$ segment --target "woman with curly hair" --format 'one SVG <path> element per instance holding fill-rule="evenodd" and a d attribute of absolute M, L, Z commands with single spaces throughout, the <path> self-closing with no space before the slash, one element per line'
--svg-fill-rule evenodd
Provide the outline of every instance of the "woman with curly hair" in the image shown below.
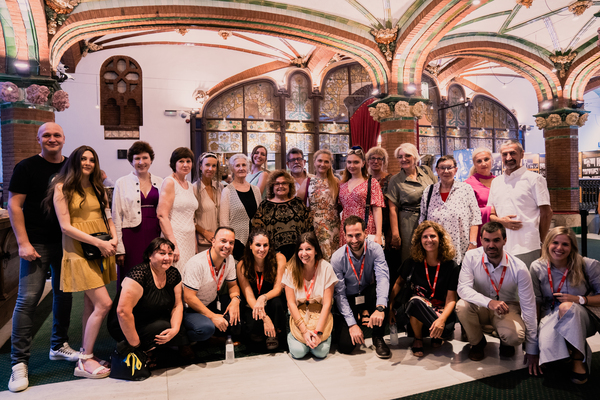
<path fill-rule="evenodd" d="M 455 250 L 449 235 L 440 224 L 430 221 L 425 221 L 417 227 L 412 238 L 411 257 L 404 261 L 400 269 L 398 278 L 395 283 L 390 296 L 390 322 L 395 324 L 395 316 L 393 306 L 394 299 L 398 294 L 403 283 L 410 284 L 412 296 L 406 306 L 406 314 L 410 319 L 410 326 L 414 334 L 414 341 L 412 347 L 413 354 L 417 357 L 423 357 L 423 336 L 431 337 L 432 347 L 440 347 L 444 338 L 452 334 L 457 319 L 454 310 L 457 299 L 457 286 L 460 269 L 454 260 Z"/>
<path fill-rule="evenodd" d="M 284 170 L 278 170 L 271 173 L 267 186 L 267 199 L 261 203 L 252 220 L 252 225 L 256 228 L 263 228 L 267 233 L 274 251 L 282 253 L 288 261 L 293 256 L 297 241 L 301 234 L 313 230 L 313 223 L 307 208 L 300 199 L 296 197 L 295 181 L 291 175 Z"/>
<path fill-rule="evenodd" d="M 591 369 L 591 350 L 585 338 L 595 335 L 598 329 L 597 319 L 585 306 L 590 306 L 597 309 L 600 304 L 600 262 L 579 255 L 576 236 L 571 229 L 561 226 L 549 231 L 542 246 L 542 257 L 532 263 L 530 269 L 538 310 L 539 325 L 538 332 L 539 360 L 540 365 L 559 360 L 571 360 L 571 382 L 578 384 L 586 383 Z"/>
<path fill-rule="evenodd" d="M 286 329 L 285 312 L 281 281 L 285 269 L 286 259 L 281 253 L 276 253 L 272 250 L 266 230 L 258 228 L 251 231 L 242 259 L 237 265 L 237 277 L 244 301 L 241 308 L 241 317 L 246 336 L 254 343 L 266 343 L 267 350 L 276 350 L 280 343 L 281 335 L 285 335 Z"/>

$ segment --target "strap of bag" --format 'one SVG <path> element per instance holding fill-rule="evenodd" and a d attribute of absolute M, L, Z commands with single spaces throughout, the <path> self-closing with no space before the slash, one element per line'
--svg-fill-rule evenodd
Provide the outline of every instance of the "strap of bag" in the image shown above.
<path fill-rule="evenodd" d="M 365 223 L 368 227 L 369 214 L 371 206 L 371 186 L 372 178 L 373 177 L 369 176 L 368 181 L 368 188 L 366 201 L 365 212 Z"/>
<path fill-rule="evenodd" d="M 110 230 L 107 217 L 106 216 L 105 210 L 101 209 L 101 213 L 107 230 L 107 232 L 110 236 Z M 94 185 L 92 183 L 92 187 L 97 199 L 99 203 L 101 208 L 102 208 L 102 202 L 100 199 L 99 193 L 97 191 Z"/>
<path fill-rule="evenodd" d="M 305 190 L 304 203 L 306 207 L 310 209 L 309 194 L 310 176 L 308 176 L 306 181 L 307 181 Z"/>
<path fill-rule="evenodd" d="M 425 211 L 424 217 L 424 221 L 426 221 L 428 217 L 428 211 L 432 195 L 433 191 L 433 186 L 435 185 L 430 185 L 430 191 L 428 192 Z"/>

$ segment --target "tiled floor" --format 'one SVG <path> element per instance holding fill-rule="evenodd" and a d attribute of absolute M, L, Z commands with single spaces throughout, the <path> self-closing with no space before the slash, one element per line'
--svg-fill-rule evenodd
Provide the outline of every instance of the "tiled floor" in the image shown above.
<path fill-rule="evenodd" d="M 378 359 L 371 348 L 363 348 L 352 355 L 331 354 L 324 360 L 306 359 L 294 360 L 287 354 L 281 354 L 242 358 L 230 365 L 219 362 L 192 365 L 188 367 L 157 371 L 148 380 L 141 382 L 129 382 L 110 379 L 90 380 L 86 379 L 32 387 L 21 393 L 1 392 L 0 398 L 27 400 L 78 398 L 89 400 L 118 398 L 154 400 L 203 398 L 226 399 L 263 399 L 268 398 L 303 399 L 389 399 L 454 385 L 522 368 L 523 356 L 515 356 L 510 359 L 498 359 L 498 340 L 489 336 L 485 359 L 481 362 L 472 362 L 467 358 L 468 344 L 455 339 L 434 351 L 426 346 L 426 357 L 417 360 L 407 348 L 413 339 L 401 337 L 399 346 L 392 348 L 393 357 L 387 360 Z M 600 351 L 600 334 L 588 339 L 593 351 Z"/>

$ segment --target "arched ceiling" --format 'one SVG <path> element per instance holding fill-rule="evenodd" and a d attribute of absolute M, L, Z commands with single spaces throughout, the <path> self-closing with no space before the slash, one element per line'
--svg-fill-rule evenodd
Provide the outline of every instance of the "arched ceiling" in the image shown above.
<path fill-rule="evenodd" d="M 27 61 L 35 74 L 48 76 L 62 62 L 73 70 L 85 52 L 122 48 L 124 53 L 132 46 L 150 46 L 155 49 L 165 46 L 194 46 L 218 48 L 233 53 L 242 65 L 246 54 L 265 60 L 262 65 L 252 65 L 257 72 L 297 65 L 308 69 L 316 83 L 332 61 L 348 58 L 359 61 L 371 76 L 374 86 L 385 92 L 403 95 L 413 83 L 418 91 L 423 70 L 438 77 L 442 94 L 451 80 L 492 75 L 501 82 L 519 79 L 527 80 L 535 89 L 540 103 L 555 98 L 570 100 L 582 99 L 588 82 L 597 75 L 600 64 L 597 30 L 600 26 L 600 1 L 544 0 L 283 0 L 276 1 L 247 0 L 81 0 L 0 0 L 0 56 L 6 59 L 0 66 L 0 73 L 15 74 L 14 61 Z M 382 36 L 384 28 L 389 28 L 394 39 L 389 46 Z M 53 9 L 66 14 L 54 14 Z"/>

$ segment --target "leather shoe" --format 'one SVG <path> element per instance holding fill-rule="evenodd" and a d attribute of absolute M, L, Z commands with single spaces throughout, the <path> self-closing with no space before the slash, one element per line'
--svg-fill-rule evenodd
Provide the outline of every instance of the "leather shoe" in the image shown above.
<path fill-rule="evenodd" d="M 389 359 L 391 356 L 391 352 L 389 348 L 382 337 L 373 337 L 372 339 L 375 349 L 377 357 L 381 358 L 382 359 Z"/>
<path fill-rule="evenodd" d="M 515 355 L 515 346 L 511 346 L 504 344 L 501 340 L 499 350 L 499 356 L 509 358 Z"/>
<path fill-rule="evenodd" d="M 487 344 L 487 341 L 484 335 L 482 339 L 477 345 L 472 345 L 468 355 L 469 359 L 473 361 L 481 361 L 484 357 L 484 349 Z"/>

